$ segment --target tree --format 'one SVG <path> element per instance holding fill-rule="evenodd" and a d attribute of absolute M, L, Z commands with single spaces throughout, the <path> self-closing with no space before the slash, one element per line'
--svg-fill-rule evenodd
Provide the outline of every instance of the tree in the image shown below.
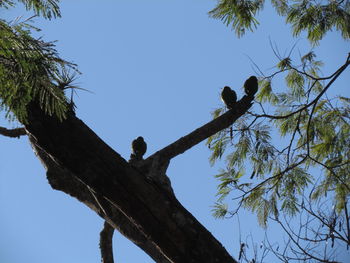
<path fill-rule="evenodd" d="M 322 74 L 322 62 L 316 59 L 316 55 L 313 51 L 301 56 L 296 63 L 292 50 L 284 58 L 271 43 L 275 55 L 279 60 L 274 73 L 265 75 L 255 63 L 256 69 L 260 76 L 260 91 L 257 97 L 257 107 L 242 118 L 231 127 L 212 136 L 207 142 L 212 150 L 211 163 L 225 156 L 227 168 L 217 176 L 220 182 L 218 193 L 219 197 L 214 216 L 218 217 L 233 216 L 243 207 L 256 213 L 261 226 L 266 227 L 269 219 L 278 223 L 289 239 L 285 249 L 277 250 L 269 244 L 268 248 L 282 261 L 336 262 L 335 243 L 343 243 L 344 248 L 350 246 L 350 238 L 348 203 L 350 191 L 349 179 L 349 99 L 343 94 L 331 97 L 326 93 L 330 88 L 334 88 L 336 81 L 347 69 L 350 63 L 350 54 L 344 54 L 344 64 L 329 74 Z M 277 12 L 286 18 L 286 22 L 292 25 L 294 35 L 299 36 L 303 31 L 307 31 L 307 37 L 312 45 L 318 45 L 326 33 L 334 28 L 339 31 L 344 39 L 350 39 L 350 1 L 271 1 Z M 230 1 L 222 0 L 210 13 L 212 17 L 220 19 L 227 25 L 232 27 L 238 36 L 242 36 L 247 30 L 253 30 L 259 24 L 255 16 L 263 7 L 265 1 Z M 277 135 L 277 131 L 283 142 L 278 146 L 272 139 L 272 134 Z M 278 78 L 284 78 L 287 88 L 278 89 Z M 228 197 L 238 202 L 230 202 L 235 209 L 229 209 L 226 201 Z M 298 223 L 290 224 L 290 220 L 303 213 Z M 214 119 L 222 113 L 221 108 L 213 112 Z"/>
<path fill-rule="evenodd" d="M 32 48 L 40 45 L 34 38 L 34 44 L 20 48 L 14 52 L 7 45 L 4 49 L 10 54 L 4 54 L 2 87 L 6 87 L 1 92 L 4 109 L 24 123 L 31 139 L 33 145 L 48 170 L 47 175 L 50 183 L 54 188 L 62 190 L 76 197 L 96 211 L 114 227 L 130 238 L 158 261 L 190 262 L 189 256 L 198 261 L 208 260 L 223 252 L 219 245 L 181 206 L 170 192 L 159 184 L 160 179 L 148 180 L 139 173 L 152 175 L 164 179 L 168 160 L 209 136 L 231 125 L 237 118 L 242 116 L 250 106 L 250 100 L 246 97 L 239 102 L 238 112 L 230 111 L 217 118 L 207 126 L 199 129 L 145 160 L 138 169 L 133 168 L 105 144 L 74 115 L 74 106 L 72 101 L 63 96 L 62 90 L 75 89 L 71 84 L 74 77 L 68 74 L 69 68 L 74 71 L 74 65 L 58 58 L 56 53 L 43 42 L 41 46 L 49 48 L 41 52 L 42 48 Z M 39 13 L 47 14 L 50 9 L 40 3 L 52 5 L 55 1 L 27 1 L 28 7 L 35 6 Z M 166 224 L 165 228 L 174 230 L 171 236 L 161 236 L 158 230 L 159 222 Z M 184 252 L 194 240 L 202 240 L 204 244 L 198 244 L 197 248 L 191 248 L 192 254 L 186 256 Z M 196 255 L 196 249 L 205 248 L 212 247 L 211 254 Z M 18 135 L 24 130 L 9 131 L 5 129 L 3 133 Z M 8 78 L 9 74 L 23 74 L 17 83 L 17 78 Z M 21 27 L 17 27 L 19 36 L 28 36 Z M 190 229 L 197 229 L 185 239 L 182 233 L 191 233 Z M 4 27 L 4 32 L 10 35 L 13 29 Z M 134 197 L 129 195 L 136 189 L 140 189 Z M 115 193 L 115 189 L 120 189 L 121 193 Z M 28 80 L 27 75 L 36 77 Z M 161 212 L 158 207 L 167 208 Z M 19 89 L 22 85 L 27 88 L 23 90 Z M 170 240 L 175 240 L 176 248 Z M 6 1 L 1 4 L 11 3 Z M 128 203 L 124 202 L 127 197 Z"/>
<path fill-rule="evenodd" d="M 207 124 L 137 164 L 130 164 L 114 151 L 80 120 L 75 115 L 73 101 L 68 99 L 64 93 L 67 89 L 76 90 L 72 83 L 77 72 L 75 65 L 59 58 L 53 44 L 31 37 L 28 23 L 23 22 L 13 25 L 1 20 L 1 87 L 2 109 L 7 112 L 7 117 L 11 119 L 17 118 L 25 127 L 13 130 L 1 129 L 3 135 L 14 137 L 27 135 L 35 152 L 47 170 L 47 177 L 51 186 L 55 189 L 63 191 L 84 203 L 105 219 L 107 223 L 130 239 L 158 262 L 202 262 L 206 260 L 213 262 L 236 262 L 222 246 L 177 200 L 169 187 L 163 186 L 166 179 L 165 172 L 171 159 L 222 129 L 244 114 L 251 105 L 252 96 L 244 96 L 237 104 L 238 110 L 228 112 L 217 119 Z M 54 13 L 57 17 L 60 13 L 54 8 L 57 1 L 25 1 L 28 8 L 34 8 L 38 15 L 42 14 L 50 18 Z M 8 7 L 12 2 L 6 1 L 1 4 Z M 104 239 L 100 247 L 104 247 Z M 109 236 L 102 233 L 101 237 Z"/>

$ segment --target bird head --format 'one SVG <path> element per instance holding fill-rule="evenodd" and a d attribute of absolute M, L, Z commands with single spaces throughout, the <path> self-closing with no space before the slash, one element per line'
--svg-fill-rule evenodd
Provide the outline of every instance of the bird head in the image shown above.
<path fill-rule="evenodd" d="M 253 75 L 254 76 L 250 76 L 249 79 L 251 81 L 255 81 L 253 82 L 257 81 L 256 82 L 258 81 L 257 77 Z"/>

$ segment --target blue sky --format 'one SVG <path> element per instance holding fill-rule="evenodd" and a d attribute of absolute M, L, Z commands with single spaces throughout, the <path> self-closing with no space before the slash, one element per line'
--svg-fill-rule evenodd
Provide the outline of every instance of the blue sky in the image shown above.
<path fill-rule="evenodd" d="M 308 53 L 310 47 L 304 36 L 292 39 L 290 27 L 267 5 L 259 17 L 261 24 L 255 32 L 238 39 L 233 32 L 219 21 L 209 18 L 207 12 L 215 6 L 216 1 L 202 0 L 150 0 L 146 1 L 136 0 L 102 1 L 76 0 L 61 2 L 63 18 L 51 21 L 35 18 L 35 25 L 43 29 L 38 35 L 47 40 L 58 40 L 57 47 L 62 57 L 79 65 L 82 74 L 77 81 L 79 86 L 93 93 L 81 91 L 75 99 L 78 108 L 77 115 L 107 143 L 125 158 L 129 158 L 131 141 L 138 136 L 143 136 L 148 144 L 147 156 L 151 154 L 210 120 L 210 112 L 221 105 L 219 95 L 222 87 L 228 85 L 235 89 L 240 97 L 242 93 L 241 87 L 245 79 L 255 74 L 249 57 L 264 71 L 270 72 L 277 61 L 269 44 L 269 39 L 276 43 L 282 54 L 287 54 L 297 40 L 295 55 Z M 31 150 L 27 138 L 15 139 L 0 137 L 0 205 L 1 209 L 0 226 L 0 262 L 9 263 L 36 262 L 67 263 L 86 262 L 99 262 L 98 238 L 103 222 L 97 215 L 82 204 L 61 192 L 53 191 L 47 182 L 44 169 Z M 210 167 L 208 160 L 210 153 L 203 142 L 172 160 L 167 173 L 171 180 L 176 195 L 180 201 L 226 248 L 236 259 L 239 252 L 237 220 L 215 220 L 210 213 L 214 203 L 217 183 L 213 175 L 218 173 L 222 163 Z M 329 33 L 315 50 L 321 60 L 326 61 L 325 74 L 332 73 L 344 62 L 349 49 L 349 43 L 342 40 L 338 32 Z M 116 261 L 126 263 L 153 262 L 146 254 L 116 232 L 114 239 L 114 250 Z M 258 243 L 263 239 L 264 231 L 258 227 L 256 217 L 246 213 L 241 217 L 242 236 L 251 234 Z M 0 10 L 0 17 L 10 18 L 22 14 L 26 17 L 31 16 L 19 7 L 12 11 Z M 344 85 L 338 90 L 349 97 L 349 90 L 344 88 L 345 83 L 350 83 L 349 71 L 337 81 Z M 18 124 L 10 124 L 1 117 L 0 126 L 14 127 Z M 273 238 L 279 236 L 279 232 L 273 232 Z M 282 81 L 279 88 L 283 88 Z"/>

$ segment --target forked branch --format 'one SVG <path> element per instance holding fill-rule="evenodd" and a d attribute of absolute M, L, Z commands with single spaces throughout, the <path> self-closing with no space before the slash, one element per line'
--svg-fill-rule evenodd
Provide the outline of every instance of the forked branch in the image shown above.
<path fill-rule="evenodd" d="M 183 153 L 187 150 L 206 139 L 220 131 L 227 128 L 231 125 L 238 119 L 247 112 L 247 111 L 252 105 L 253 97 L 245 95 L 241 100 L 237 102 L 235 107 L 217 118 L 196 129 L 196 130 L 181 138 L 150 156 L 145 160 L 145 163 L 148 164 L 158 155 L 163 161 L 168 161 L 178 155 Z"/>

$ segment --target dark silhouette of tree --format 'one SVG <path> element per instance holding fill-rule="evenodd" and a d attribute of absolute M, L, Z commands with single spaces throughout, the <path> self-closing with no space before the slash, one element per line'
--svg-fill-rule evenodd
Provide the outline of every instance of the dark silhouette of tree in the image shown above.
<path fill-rule="evenodd" d="M 284 58 L 275 52 L 280 61 L 277 66 L 278 71 L 270 75 L 265 75 L 255 66 L 260 76 L 248 78 L 244 85 L 247 94 L 230 106 L 228 111 L 224 113 L 222 108 L 215 111 L 213 120 L 146 158 L 128 162 L 110 147 L 76 116 L 73 99 L 64 95 L 68 90 L 74 92 L 79 88 L 73 85 L 78 71 L 76 65 L 60 58 L 53 43 L 33 38 L 30 31 L 34 29 L 26 21 L 12 24 L 0 19 L 0 104 L 8 119 L 16 119 L 24 126 L 13 130 L 0 127 L 0 134 L 10 137 L 28 136 L 32 147 L 45 168 L 48 181 L 52 188 L 67 193 L 89 207 L 105 220 L 100 243 L 103 262 L 113 262 L 112 237 L 115 228 L 158 262 L 236 262 L 223 247 L 176 199 L 166 174 L 171 159 L 206 139 L 213 152 L 211 162 L 221 158 L 232 142 L 234 151 L 229 154 L 227 170 L 219 175 L 219 201 L 216 206 L 215 217 L 233 216 L 243 207 L 257 213 L 260 224 L 266 226 L 269 219 L 278 223 L 290 238 L 283 253 L 267 240 L 263 246 L 266 251 L 270 251 L 283 261 L 310 261 L 333 262 L 330 255 L 317 255 L 317 244 L 333 247 L 337 241 L 350 246 L 350 235 L 348 205 L 350 189 L 349 134 L 349 99 L 343 96 L 337 97 L 338 105 L 325 94 L 350 64 L 350 57 L 346 57 L 344 64 L 329 75 L 320 76 L 320 63 L 313 52 L 303 55 L 296 67 L 290 55 Z M 335 27 L 346 40 L 350 37 L 349 1 L 325 1 L 323 5 L 309 1 L 302 1 L 292 4 L 287 1 L 271 1 L 279 14 L 286 17 L 286 22 L 292 24 L 295 36 L 306 30 L 312 44 L 318 44 L 326 32 Z M 212 17 L 220 19 L 233 28 L 239 37 L 259 24 L 254 15 L 263 7 L 264 1 L 237 1 L 219 0 L 216 8 L 209 13 Z M 57 0 L 20 0 L 27 8 L 48 19 L 61 16 Z M 260 120 L 266 120 L 279 129 L 281 136 L 290 136 L 286 148 L 278 149 L 271 143 L 270 128 Z M 281 75 L 286 78 L 288 90 L 277 94 L 272 88 L 273 79 Z M 247 242 L 241 242 L 238 261 L 257 262 L 258 257 L 250 258 L 247 254 Z M 300 224 L 297 232 L 288 220 L 301 213 L 305 213 L 306 223 Z M 235 189 L 237 203 L 235 210 L 229 210 L 223 202 Z M 308 173 L 311 166 L 322 168 L 323 174 L 317 182 Z M 0 8 L 9 8 L 15 5 L 13 1 L 5 0 L 0 2 Z M 328 194 L 333 207 L 329 210 L 321 198 Z M 266 103 L 275 110 L 275 114 L 267 114 Z M 250 111 L 254 100 L 261 110 Z M 255 97 L 258 79 L 260 88 Z M 252 168 L 243 171 L 243 166 Z"/>

